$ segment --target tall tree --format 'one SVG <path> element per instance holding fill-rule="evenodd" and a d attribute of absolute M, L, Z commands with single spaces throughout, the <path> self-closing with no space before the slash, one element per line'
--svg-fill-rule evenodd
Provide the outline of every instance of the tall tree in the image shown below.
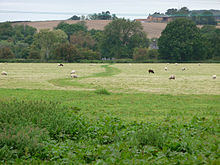
<path fill-rule="evenodd" d="M 60 29 L 65 32 L 68 36 L 68 39 L 70 39 L 70 36 L 75 33 L 79 31 L 86 31 L 84 32 L 88 31 L 88 29 L 85 23 L 86 22 L 79 22 L 75 24 L 69 24 L 64 22 L 60 22 L 62 23 L 59 23 L 57 27 L 54 29 Z"/>
<path fill-rule="evenodd" d="M 149 41 L 146 36 L 147 35 L 143 32 L 143 28 L 140 22 L 132 21 L 124 19 L 116 19 L 118 20 L 114 20 L 106 26 L 105 26 L 102 39 L 101 42 L 100 49 L 101 47 L 101 52 L 104 57 L 113 58 L 111 57 L 120 58 L 132 58 L 132 56 L 134 48 L 139 47 L 148 47 L 149 45 Z"/>
<path fill-rule="evenodd" d="M 14 31 L 12 25 L 10 23 L 6 22 L 4 23 L 0 23 L 0 40 L 7 40 L 11 38 L 12 38 L 13 34 L 14 36 Z"/>
<path fill-rule="evenodd" d="M 159 38 L 158 42 L 160 57 L 162 59 L 170 60 L 183 61 L 197 60 L 204 59 L 205 53 L 205 51 L 203 45 L 200 29 L 196 27 L 196 24 L 191 20 L 190 20 L 182 18 L 169 23 L 163 31 L 160 38 Z"/>
<path fill-rule="evenodd" d="M 48 29 L 44 29 L 42 30 L 34 36 L 34 43 L 33 43 L 36 47 L 40 48 L 42 55 L 42 59 L 48 60 L 50 57 L 50 55 L 55 46 L 61 43 L 63 43 L 67 41 L 67 37 L 66 33 L 61 30 L 57 30 L 51 31 Z"/>

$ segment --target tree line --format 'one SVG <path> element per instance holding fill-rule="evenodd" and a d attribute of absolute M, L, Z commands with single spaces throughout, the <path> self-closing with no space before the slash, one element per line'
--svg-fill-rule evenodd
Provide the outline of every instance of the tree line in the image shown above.
<path fill-rule="evenodd" d="M 220 52 L 220 29 L 218 29 L 214 26 L 206 25 L 199 29 L 192 20 L 181 18 L 182 19 L 177 19 L 169 23 L 162 33 L 160 39 L 148 39 L 140 22 L 132 21 L 124 19 L 115 19 L 104 28 L 104 30 L 89 30 L 84 22 L 79 22 L 75 24 L 69 24 L 62 22 L 56 27 L 53 30 L 45 29 L 38 31 L 34 28 L 26 25 L 12 25 L 8 22 L 0 24 L 0 59 L 33 59 L 45 62 L 52 60 L 70 62 L 80 62 L 84 60 L 120 59 L 126 59 L 136 61 L 158 60 L 171 61 L 192 61 L 212 59 L 220 59 L 220 56 L 218 52 Z"/>

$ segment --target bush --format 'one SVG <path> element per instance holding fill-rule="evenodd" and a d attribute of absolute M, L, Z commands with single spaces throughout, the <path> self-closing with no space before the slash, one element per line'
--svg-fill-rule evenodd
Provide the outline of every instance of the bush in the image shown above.
<path fill-rule="evenodd" d="M 150 49 L 148 52 L 149 59 L 158 59 L 159 53 L 157 49 Z"/>
<path fill-rule="evenodd" d="M 104 88 L 100 89 L 98 89 L 94 92 L 98 94 L 110 95 L 110 92 Z"/>
<path fill-rule="evenodd" d="M 0 48 L 0 59 L 10 59 L 15 58 L 15 56 L 11 50 L 11 49 L 7 47 L 2 47 L 4 48 Z"/>
<path fill-rule="evenodd" d="M 135 49 L 133 53 L 133 59 L 137 61 L 144 60 L 148 59 L 148 49 L 146 48 L 135 48 Z"/>

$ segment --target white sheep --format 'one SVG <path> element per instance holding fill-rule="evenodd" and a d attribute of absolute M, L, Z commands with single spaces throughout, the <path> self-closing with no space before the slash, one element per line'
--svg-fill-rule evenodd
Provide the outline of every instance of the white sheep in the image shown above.
<path fill-rule="evenodd" d="M 198 66 L 200 66 L 200 63 L 198 63 Z"/>
<path fill-rule="evenodd" d="M 2 70 L 1 75 L 7 75 L 7 72 L 3 71 Z"/>
<path fill-rule="evenodd" d="M 71 74 L 71 78 L 77 78 L 79 77 L 75 74 Z"/>
<path fill-rule="evenodd" d="M 215 79 L 218 77 L 215 75 L 213 75 L 212 78 Z"/>
<path fill-rule="evenodd" d="M 165 68 L 164 68 L 166 72 L 168 69 L 166 66 Z"/>
<path fill-rule="evenodd" d="M 170 80 L 173 79 L 175 80 L 175 75 L 171 75 L 169 78 Z"/>
<path fill-rule="evenodd" d="M 184 67 L 183 66 L 182 71 L 185 71 L 187 69 Z"/>
<path fill-rule="evenodd" d="M 71 74 L 75 74 L 76 72 L 77 71 L 73 70 L 72 69 Z"/>
<path fill-rule="evenodd" d="M 178 64 L 179 63 L 175 63 L 176 67 Z"/>

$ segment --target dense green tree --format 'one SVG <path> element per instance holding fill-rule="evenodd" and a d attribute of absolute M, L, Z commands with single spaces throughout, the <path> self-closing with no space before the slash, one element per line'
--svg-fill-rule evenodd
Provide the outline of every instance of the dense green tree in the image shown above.
<path fill-rule="evenodd" d="M 78 47 L 80 47 L 92 49 L 96 43 L 96 42 L 91 36 L 89 33 L 81 31 L 80 31 L 78 32 L 77 32 L 70 36 L 70 43 L 77 46 Z"/>
<path fill-rule="evenodd" d="M 76 15 L 75 15 L 70 18 L 68 19 L 71 20 L 81 20 L 79 19 L 81 18 Z"/>
<path fill-rule="evenodd" d="M 15 58 L 14 54 L 13 53 L 9 47 L 2 47 L 4 48 L 0 48 L 0 59 L 10 59 Z"/>
<path fill-rule="evenodd" d="M 196 24 L 191 20 L 181 18 L 169 23 L 163 31 L 160 38 L 159 38 L 158 42 L 160 58 L 163 59 L 169 60 L 184 61 L 197 60 L 204 59 L 206 54 L 203 45 L 200 29 L 196 27 Z"/>
<path fill-rule="evenodd" d="M 0 40 L 7 40 L 11 39 L 14 34 L 14 32 L 13 28 L 11 24 L 7 22 L 3 23 L 0 23 Z"/>
<path fill-rule="evenodd" d="M 76 62 L 80 60 L 81 59 L 78 48 L 75 46 L 69 43 L 64 43 L 59 45 L 58 45 L 55 51 L 56 60 L 57 59 L 64 60 L 68 62 Z"/>
<path fill-rule="evenodd" d="M 178 11 L 177 9 L 173 8 L 172 9 L 168 9 L 165 14 L 168 15 L 176 15 Z"/>
<path fill-rule="evenodd" d="M 212 12 L 208 11 L 203 12 L 201 15 L 200 15 L 197 17 L 196 22 L 197 24 L 208 25 L 216 25 L 217 23 L 214 16 Z"/>
<path fill-rule="evenodd" d="M 109 11 L 105 11 L 107 12 L 98 13 L 97 15 L 97 13 L 89 15 L 88 16 L 89 19 L 92 20 L 112 20 L 117 19 L 116 15 L 114 14 L 111 15 Z"/>
<path fill-rule="evenodd" d="M 42 30 L 34 36 L 34 40 L 33 45 L 41 50 L 42 59 L 48 60 L 50 57 L 51 53 L 55 47 L 56 46 L 61 43 L 63 43 L 67 41 L 67 37 L 66 33 L 61 30 L 55 30 L 51 31 L 48 29 L 44 29 Z"/>
<path fill-rule="evenodd" d="M 14 37 L 13 35 L 14 42 L 20 41 L 30 44 L 33 42 L 33 37 L 34 35 L 37 31 L 37 29 L 33 27 L 26 25 L 15 25 L 13 29 L 14 29 Z"/>
<path fill-rule="evenodd" d="M 149 41 L 146 36 L 147 35 L 143 32 L 143 28 L 140 22 L 132 21 L 124 19 L 116 19 L 118 20 L 114 20 L 110 23 L 104 28 L 103 35 L 100 46 L 101 52 L 103 56 L 104 57 L 113 58 L 111 57 L 120 58 L 132 58 L 134 48 L 139 47 L 148 47 L 149 45 Z"/>
<path fill-rule="evenodd" d="M 29 54 L 29 45 L 26 43 L 19 41 L 17 42 L 16 43 L 13 48 L 13 51 L 17 59 L 18 58 L 25 58 L 26 59 Z"/>
<path fill-rule="evenodd" d="M 88 30 L 88 29 L 85 23 L 84 22 L 80 22 L 75 24 L 68 24 L 64 22 L 60 22 L 62 23 L 59 23 L 57 27 L 54 29 L 60 29 L 64 31 L 68 36 L 68 39 L 70 39 L 70 36 L 75 33 L 79 31 L 82 31 L 87 32 Z"/>
<path fill-rule="evenodd" d="M 137 61 L 146 60 L 148 57 L 148 48 L 135 48 L 133 54 L 133 59 Z"/>

